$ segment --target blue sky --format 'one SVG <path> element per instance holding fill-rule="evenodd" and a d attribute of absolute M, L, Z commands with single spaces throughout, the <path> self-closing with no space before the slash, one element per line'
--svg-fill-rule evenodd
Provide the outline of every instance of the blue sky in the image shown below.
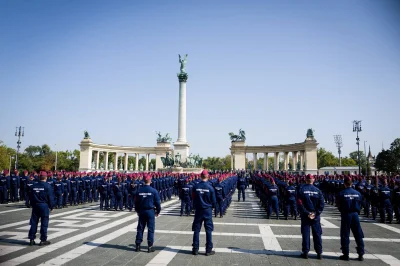
<path fill-rule="evenodd" d="M 48 144 L 59 149 L 76 149 L 83 136 L 83 130 L 88 130 L 94 142 L 119 145 L 155 146 L 156 132 L 171 133 L 173 140 L 177 140 L 178 98 L 178 81 L 176 74 L 179 70 L 178 54 L 189 54 L 187 68 L 189 75 L 187 86 L 187 136 L 193 153 L 199 153 L 202 157 L 228 155 L 230 144 L 228 133 L 243 128 L 246 132 L 248 145 L 269 145 L 286 144 L 304 141 L 307 128 L 313 128 L 320 146 L 337 153 L 332 135 L 341 133 L 343 140 L 343 155 L 356 150 L 355 135 L 352 131 L 352 120 L 362 120 L 361 143 L 365 140 L 375 154 L 380 151 L 383 142 L 385 149 L 400 133 L 399 113 L 400 84 L 400 5 L 398 1 L 146 1 L 91 1 L 87 0 L 31 1 L 5 0 L 0 2 L 0 93 L 2 101 L 0 115 L 0 139 L 10 146 L 16 146 L 15 126 L 26 126 L 22 146 Z"/>

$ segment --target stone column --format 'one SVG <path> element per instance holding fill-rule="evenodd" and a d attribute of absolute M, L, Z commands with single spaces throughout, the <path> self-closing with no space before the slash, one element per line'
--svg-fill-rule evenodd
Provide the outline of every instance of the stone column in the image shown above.
<path fill-rule="evenodd" d="M 114 165 L 114 171 L 118 171 L 119 168 L 118 163 L 118 154 L 119 153 L 115 152 Z"/>
<path fill-rule="evenodd" d="M 178 138 L 174 145 L 174 154 L 181 154 L 181 162 L 186 162 L 187 158 L 189 155 L 189 144 L 187 143 L 186 132 L 186 84 L 188 77 L 187 73 L 178 73 L 179 85 L 179 99 L 178 122 Z"/>
<path fill-rule="evenodd" d="M 107 171 L 108 169 L 108 160 L 109 152 L 108 151 L 104 153 L 104 162 L 105 166 L 104 164 L 104 170 Z"/>
<path fill-rule="evenodd" d="M 146 160 L 145 167 L 145 171 L 149 171 L 149 154 L 146 154 L 146 158 L 145 156 Z"/>
<path fill-rule="evenodd" d="M 298 156 L 298 152 L 296 151 L 294 152 L 292 152 L 293 162 L 293 170 L 296 171 L 297 169 Z"/>
<path fill-rule="evenodd" d="M 268 171 L 268 153 L 264 153 L 264 169 L 263 167 L 264 170 Z"/>
<path fill-rule="evenodd" d="M 124 167 L 124 171 L 127 171 L 128 169 L 128 153 L 125 153 L 125 158 Z"/>
<path fill-rule="evenodd" d="M 304 169 L 304 165 L 303 167 L 304 163 L 304 152 L 302 151 L 300 151 L 300 170 L 303 171 Z"/>
<path fill-rule="evenodd" d="M 253 158 L 254 170 L 257 170 L 258 165 L 257 164 L 257 153 L 253 153 Z"/>
<path fill-rule="evenodd" d="M 275 171 L 279 170 L 279 152 L 275 152 L 274 165 L 274 169 Z"/>
<path fill-rule="evenodd" d="M 139 162 L 138 164 L 139 160 L 139 153 L 136 153 L 135 158 L 135 170 L 138 171 L 139 171 Z"/>
<path fill-rule="evenodd" d="M 233 160 L 234 157 L 232 152 L 231 155 L 231 170 L 234 170 L 234 158 Z"/>
<path fill-rule="evenodd" d="M 95 169 L 98 170 L 99 169 L 99 165 L 100 151 L 96 151 L 95 160 Z"/>
<path fill-rule="evenodd" d="M 288 169 L 289 157 L 289 153 L 287 152 L 285 152 L 284 155 L 284 166 L 283 168 L 286 172 Z"/>

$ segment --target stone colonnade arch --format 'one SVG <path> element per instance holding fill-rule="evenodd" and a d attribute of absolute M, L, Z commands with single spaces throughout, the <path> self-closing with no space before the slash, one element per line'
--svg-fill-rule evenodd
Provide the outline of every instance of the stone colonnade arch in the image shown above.
<path fill-rule="evenodd" d="M 145 171 L 149 171 L 150 155 L 154 154 L 156 158 L 155 170 L 164 167 L 160 158 L 165 156 L 167 152 L 173 153 L 170 142 L 158 142 L 156 147 L 142 147 L 120 146 L 105 144 L 96 144 L 89 138 L 84 138 L 80 144 L 80 158 L 79 171 L 91 171 L 95 170 L 97 171 L 101 170 L 105 171 L 109 171 L 109 163 L 108 159 L 110 154 L 115 154 L 113 163 L 114 167 L 114 170 L 118 169 L 118 158 L 121 154 L 124 156 L 123 171 L 128 171 L 129 168 L 128 163 L 128 156 L 133 153 L 136 157 L 134 170 L 139 172 L 139 167 L 138 163 L 140 154 L 144 154 L 146 161 L 144 168 Z M 100 169 L 100 164 L 99 160 L 101 151 L 104 155 L 104 169 Z M 94 167 L 92 167 L 92 162 L 94 162 Z"/>
<path fill-rule="evenodd" d="M 289 153 L 292 153 L 293 165 L 297 165 L 299 158 L 300 162 L 300 171 L 309 174 L 316 174 L 318 170 L 317 167 L 317 146 L 318 144 L 314 137 L 307 137 L 304 142 L 284 145 L 262 146 L 246 146 L 244 141 L 238 141 L 232 142 L 231 151 L 231 165 L 233 170 L 237 170 L 246 169 L 245 161 L 247 153 L 252 153 L 255 167 L 257 164 L 257 154 L 260 153 L 264 154 L 264 161 L 263 170 L 275 170 L 273 171 L 282 170 L 287 171 L 289 162 Z M 273 169 L 268 169 L 268 156 L 270 153 L 274 153 L 274 165 Z M 279 170 L 279 157 L 280 153 L 284 153 L 284 168 Z"/>

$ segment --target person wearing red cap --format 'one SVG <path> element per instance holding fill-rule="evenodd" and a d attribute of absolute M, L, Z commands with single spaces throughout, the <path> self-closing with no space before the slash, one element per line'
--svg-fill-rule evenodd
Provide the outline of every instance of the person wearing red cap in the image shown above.
<path fill-rule="evenodd" d="M 20 178 L 19 196 L 20 201 L 25 200 L 26 196 L 26 190 L 25 192 L 26 182 L 29 180 L 28 171 L 26 170 L 23 171 L 23 176 L 21 177 Z"/>
<path fill-rule="evenodd" d="M 17 202 L 19 201 L 18 197 L 20 185 L 19 174 L 18 170 L 14 170 L 14 171 L 15 172 L 11 173 L 10 180 L 10 200 L 13 202 Z"/>
<path fill-rule="evenodd" d="M 298 205 L 301 216 L 302 251 L 301 257 L 307 259 L 308 259 L 308 253 L 310 249 L 310 227 L 311 227 L 313 236 L 314 246 L 318 259 L 322 259 L 322 230 L 320 222 L 320 216 L 324 208 L 324 199 L 322 193 L 318 188 L 313 185 L 314 181 L 314 177 L 311 175 L 306 175 L 306 184 L 300 187 L 298 194 Z"/>
<path fill-rule="evenodd" d="M 148 228 L 148 235 L 147 239 L 148 243 L 148 253 L 156 251 L 153 246 L 154 242 L 155 219 L 159 214 L 161 210 L 161 202 L 160 197 L 158 191 L 150 186 L 151 182 L 151 176 L 146 174 L 144 178 L 144 185 L 139 189 L 135 198 L 135 210 L 138 214 L 139 218 L 137 229 L 136 242 L 135 240 L 136 247 L 135 251 L 138 252 L 142 249 L 140 246 L 143 240 L 143 235 L 146 225 Z"/>
<path fill-rule="evenodd" d="M 341 225 L 340 229 L 341 243 L 341 249 L 344 255 L 340 256 L 341 260 L 349 261 L 349 250 L 350 238 L 349 240 L 350 230 L 351 230 L 355 239 L 357 245 L 356 249 L 359 256 L 359 261 L 363 261 L 364 249 L 364 240 L 363 242 L 364 235 L 361 227 L 358 213 L 361 211 L 362 205 L 362 197 L 361 193 L 352 188 L 352 181 L 350 177 L 344 177 L 344 185 L 345 189 L 339 192 L 337 199 L 337 205 L 339 210 L 341 214 Z"/>
<path fill-rule="evenodd" d="M 29 232 L 28 237 L 30 240 L 30 246 L 35 245 L 35 241 L 38 223 L 40 218 L 41 223 L 40 236 L 41 241 L 39 245 L 41 246 L 50 244 L 50 241 L 47 241 L 47 231 L 49 223 L 49 218 L 50 212 L 53 208 L 53 192 L 49 184 L 46 182 L 47 178 L 47 174 L 43 171 L 40 177 L 40 182 L 33 184 L 30 195 L 30 200 L 32 207 L 32 213 L 30 221 L 31 226 Z"/>
<path fill-rule="evenodd" d="M 200 244 L 199 237 L 203 221 L 206 233 L 206 256 L 214 255 L 212 239 L 212 232 L 214 228 L 212 218 L 212 210 L 216 205 L 216 200 L 215 193 L 214 189 L 208 181 L 209 175 L 207 170 L 203 170 L 201 174 L 201 182 L 200 182 L 194 186 L 192 198 L 193 198 L 193 204 L 195 208 L 195 215 L 194 220 L 192 225 L 193 237 L 193 244 L 192 255 L 198 255 L 199 246 Z"/>
<path fill-rule="evenodd" d="M 33 184 L 37 183 L 37 182 L 33 174 L 31 174 L 31 175 L 27 181 L 26 180 L 25 187 L 26 194 L 25 199 L 25 205 L 27 208 L 31 208 L 30 201 L 30 197 L 31 191 Z"/>

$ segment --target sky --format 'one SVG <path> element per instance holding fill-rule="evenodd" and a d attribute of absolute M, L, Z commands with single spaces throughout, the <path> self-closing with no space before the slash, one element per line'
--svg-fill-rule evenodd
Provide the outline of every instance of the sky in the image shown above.
<path fill-rule="evenodd" d="M 22 140 L 22 149 L 30 145 L 48 144 L 56 150 L 78 149 L 86 129 L 95 143 L 131 146 L 156 146 L 156 131 L 171 134 L 173 141 L 177 140 L 178 130 L 179 54 L 188 54 L 187 70 L 189 77 L 187 83 L 187 136 L 191 153 L 197 153 L 203 157 L 228 155 L 230 146 L 229 132 L 237 133 L 241 127 L 246 133 L 246 145 L 274 145 L 295 143 L 305 141 L 307 128 L 312 128 L 320 146 L 337 154 L 333 135 L 340 134 L 343 140 L 342 156 L 357 150 L 356 135 L 352 130 L 352 120 L 362 120 L 361 150 L 370 145 L 374 156 L 383 148 L 387 149 L 395 138 L 400 137 L 399 109 L 400 89 L 400 1 L 343 0 L 331 1 L 238 1 L 232 0 L 210 1 L 166 1 L 38 0 L 34 1 L 4 0 L 0 2 L 0 140 L 10 147 L 16 147 L 15 126 L 25 126 L 25 135 Z"/>

